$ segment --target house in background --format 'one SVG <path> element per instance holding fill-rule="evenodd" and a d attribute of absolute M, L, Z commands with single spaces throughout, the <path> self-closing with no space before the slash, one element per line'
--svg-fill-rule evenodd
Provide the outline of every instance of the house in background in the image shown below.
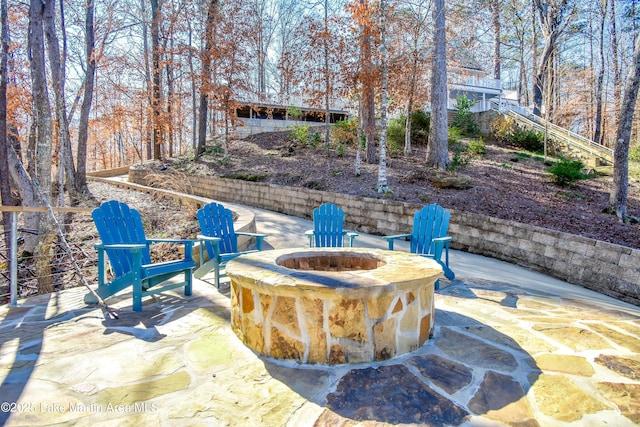
<path fill-rule="evenodd" d="M 500 102 L 503 95 L 501 80 L 490 78 L 488 74 L 471 55 L 469 55 L 467 49 L 460 47 L 451 47 L 448 51 L 450 64 L 448 71 L 449 75 L 448 92 L 448 110 L 456 110 L 456 98 L 466 96 L 468 100 L 475 101 L 471 111 L 475 113 L 489 111 L 495 106 L 496 102 Z"/>

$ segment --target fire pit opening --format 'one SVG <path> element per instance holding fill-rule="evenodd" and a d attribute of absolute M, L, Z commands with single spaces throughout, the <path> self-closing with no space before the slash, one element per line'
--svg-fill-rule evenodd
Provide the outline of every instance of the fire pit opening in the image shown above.
<path fill-rule="evenodd" d="M 372 270 L 386 265 L 384 260 L 370 253 L 360 252 L 343 252 L 313 253 L 303 252 L 284 255 L 276 259 L 276 264 L 283 267 L 296 270 L 329 271 L 335 271 L 340 272 L 344 271 L 367 270 Z"/>
<path fill-rule="evenodd" d="M 434 283 L 443 275 L 442 269 L 435 261 L 414 254 L 366 248 L 312 248 L 261 251 L 242 255 L 226 264 L 226 274 L 231 280 L 231 327 L 245 345 L 262 355 L 278 359 L 294 360 L 303 363 L 335 364 L 364 363 L 389 359 L 417 349 L 432 336 L 434 329 Z"/>

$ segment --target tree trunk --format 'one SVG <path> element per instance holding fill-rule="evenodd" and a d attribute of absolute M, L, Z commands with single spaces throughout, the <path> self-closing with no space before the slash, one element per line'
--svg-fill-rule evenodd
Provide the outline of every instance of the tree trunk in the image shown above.
<path fill-rule="evenodd" d="M 214 26 L 216 18 L 218 5 L 218 0 L 211 0 L 209 3 L 206 25 L 205 45 L 204 50 L 201 54 L 202 68 L 202 80 L 200 92 L 200 97 L 198 129 L 198 143 L 196 153 L 196 158 L 200 157 L 206 150 L 207 121 L 208 113 L 208 93 L 211 89 L 211 50 L 213 47 L 213 38 Z"/>
<path fill-rule="evenodd" d="M 494 31 L 494 50 L 493 57 L 494 75 L 494 79 L 499 80 L 501 79 L 501 33 L 500 10 L 500 0 L 492 0 L 491 6 L 492 8 L 492 23 Z"/>
<path fill-rule="evenodd" d="M 614 151 L 614 168 L 612 188 L 610 194 L 609 203 L 609 207 L 618 217 L 622 221 L 627 221 L 628 217 L 627 209 L 628 189 L 628 157 L 634 111 L 640 83 L 640 37 L 636 41 L 634 52 L 634 61 L 627 77 L 625 94 L 623 98 Z"/>
<path fill-rule="evenodd" d="M 388 82 L 387 58 L 388 54 L 385 37 L 386 23 L 385 3 L 384 0 L 380 0 L 380 48 L 382 72 L 382 77 L 380 119 L 379 154 L 379 161 L 377 189 L 378 193 L 387 193 L 391 192 L 387 179 L 386 151 L 387 129 L 387 112 L 388 92 L 387 88 Z"/>
<path fill-rule="evenodd" d="M 412 152 L 411 135 L 412 118 L 414 99 L 416 88 L 416 79 L 418 72 L 419 53 L 418 48 L 418 38 L 414 36 L 414 42 L 412 56 L 413 56 L 411 72 L 407 105 L 407 116 L 405 128 L 405 136 L 404 153 L 409 156 Z"/>
<path fill-rule="evenodd" d="M 372 55 L 372 48 L 373 38 L 370 33 L 371 29 L 369 24 L 365 23 L 362 27 L 362 42 L 361 46 L 362 58 L 362 76 L 361 81 L 363 89 L 363 94 L 362 99 L 363 103 L 362 114 L 364 125 L 363 125 L 366 140 L 365 145 L 365 161 L 370 164 L 375 164 L 376 160 L 375 133 L 375 90 L 374 86 L 375 78 L 375 73 Z M 366 4 L 367 0 L 360 0 L 361 4 Z"/>
<path fill-rule="evenodd" d="M 36 145 L 35 149 L 36 157 L 35 177 L 38 181 L 41 192 L 49 199 L 51 198 L 52 125 L 51 111 L 46 82 L 44 38 L 43 25 L 45 2 L 32 2 L 29 11 L 29 39 L 28 44 L 30 56 L 30 65 L 34 110 L 36 117 Z M 36 260 L 36 273 L 39 290 L 43 293 L 49 293 L 53 291 L 51 268 L 52 251 L 54 239 L 53 228 L 47 215 L 39 221 L 39 237 L 36 252 L 38 256 Z"/>
<path fill-rule="evenodd" d="M 56 118 L 59 134 L 60 154 L 59 167 L 64 169 L 64 174 L 72 205 L 77 204 L 79 191 L 76 184 L 76 174 L 72 151 L 70 134 L 65 102 L 64 79 L 64 68 L 65 64 L 61 61 L 61 55 L 58 37 L 57 35 L 55 13 L 55 0 L 51 0 L 44 3 L 43 24 L 47 45 L 49 62 L 51 70 L 51 81 L 54 93 Z M 64 192 L 64 188 L 59 188 L 60 193 Z M 60 29 L 64 32 L 65 28 Z"/>
<path fill-rule="evenodd" d="M 612 121 L 611 128 L 616 129 L 618 125 L 619 108 L 621 105 L 621 82 L 620 69 L 618 55 L 618 46 L 616 24 L 615 4 L 615 0 L 609 0 L 610 12 L 610 22 L 611 46 L 612 56 L 613 78 L 613 87 L 614 111 Z"/>
<path fill-rule="evenodd" d="M 8 162 L 8 153 L 9 145 L 7 135 L 7 95 L 8 73 L 9 40 L 8 19 L 7 0 L 1 0 L 0 7 L 0 22 L 1 26 L 0 41 L 1 46 L 0 69 L 0 170 L 9 171 Z M 0 200 L 2 205 L 7 206 L 14 206 L 14 201 L 11 192 L 10 178 L 8 173 L 2 173 L 0 180 Z M 3 212 L 3 230 L 11 230 L 11 225 L 10 214 L 7 212 Z M 7 252 L 4 259 L 10 259 L 8 251 L 10 247 L 10 233 L 4 233 L 5 245 Z"/>
<path fill-rule="evenodd" d="M 531 20 L 532 42 L 532 69 L 534 70 L 538 63 L 538 33 L 536 15 L 536 2 L 533 0 L 531 0 Z M 527 105 L 530 106 L 533 101 L 536 81 L 535 80 L 535 70 L 531 77 L 532 87 L 528 97 Z"/>
<path fill-rule="evenodd" d="M 81 191 L 87 192 L 86 167 L 87 147 L 89 126 L 89 119 L 92 103 L 94 88 L 96 69 L 95 46 L 94 16 L 95 6 L 94 0 L 86 0 L 85 21 L 85 41 L 86 69 L 83 98 L 80 111 L 78 134 L 76 183 Z"/>
<path fill-rule="evenodd" d="M 196 80 L 196 76 L 193 61 L 193 50 L 192 45 L 193 31 L 191 27 L 191 23 L 189 20 L 188 24 L 189 28 L 188 35 L 188 42 L 189 48 L 187 54 L 187 59 L 190 73 L 191 93 L 191 98 L 193 114 L 191 115 L 192 121 L 192 141 L 191 146 L 195 153 L 198 140 L 198 119 L 197 110 L 198 106 L 197 101 Z"/>
<path fill-rule="evenodd" d="M 433 19 L 435 24 L 434 41 L 434 50 L 432 74 L 431 105 L 431 116 L 429 136 L 426 159 L 427 166 L 445 170 L 449 164 L 448 151 L 447 92 L 446 50 L 445 15 L 445 9 L 444 0 L 434 0 Z"/>
<path fill-rule="evenodd" d="M 328 18 L 328 0 L 324 0 L 324 29 L 325 33 L 323 36 L 324 62 L 325 98 L 325 122 L 324 126 L 325 132 L 324 141 L 326 154 L 329 155 L 330 129 L 330 103 L 331 85 L 329 65 L 329 50 L 328 39 L 329 35 Z"/>
<path fill-rule="evenodd" d="M 170 37 L 169 41 L 171 45 L 168 50 L 170 55 L 170 59 L 166 61 L 165 70 L 167 82 L 166 116 L 168 136 L 168 157 L 173 157 L 175 140 L 174 135 L 175 133 L 173 115 L 174 114 L 173 107 L 175 95 L 173 67 L 174 62 L 173 47 L 173 36 L 168 36 Z"/>
<path fill-rule="evenodd" d="M 143 39 L 144 62 L 146 93 L 148 105 L 143 108 L 143 115 L 145 122 L 145 133 L 144 137 L 146 144 L 146 159 L 151 159 L 153 154 L 152 123 L 147 112 L 152 104 L 153 93 L 152 88 L 153 85 L 151 77 L 151 72 L 149 68 L 148 30 L 145 0 L 141 0 L 141 8 L 144 24 L 142 27 Z"/>
<path fill-rule="evenodd" d="M 599 58 L 600 62 L 595 91 L 596 104 L 595 121 L 593 140 L 597 143 L 602 144 L 602 128 L 603 116 L 602 112 L 603 108 L 603 92 L 605 59 L 604 58 L 604 37 L 605 23 L 607 8 L 607 0 L 601 0 L 601 9 L 600 7 L 601 16 L 599 32 Z"/>
<path fill-rule="evenodd" d="M 161 70 L 160 61 L 161 57 L 160 48 L 160 27 L 161 13 L 159 0 L 151 0 L 151 44 L 152 66 L 152 100 L 151 104 L 153 120 L 153 132 L 152 136 L 153 144 L 153 160 L 163 160 L 162 147 L 164 138 L 161 108 Z"/>
<path fill-rule="evenodd" d="M 539 17 L 542 30 L 545 37 L 545 43 L 535 76 L 533 92 L 534 107 L 533 114 L 540 115 L 545 85 L 545 78 L 553 64 L 552 63 L 553 54 L 556 48 L 557 42 L 560 36 L 568 24 L 568 20 L 563 22 L 565 10 L 568 5 L 568 0 L 550 0 L 546 2 L 542 0 L 533 0 Z M 571 7 L 575 7 L 572 1 Z M 548 108 L 551 106 L 544 106 Z"/>

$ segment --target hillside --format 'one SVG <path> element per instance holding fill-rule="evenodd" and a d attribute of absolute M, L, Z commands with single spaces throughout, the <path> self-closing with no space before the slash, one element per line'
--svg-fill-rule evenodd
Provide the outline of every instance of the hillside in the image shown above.
<path fill-rule="evenodd" d="M 599 174 L 594 178 L 579 181 L 571 189 L 554 185 L 542 158 L 511 147 L 485 143 L 486 152 L 484 156 L 473 156 L 463 153 L 456 171 L 472 178 L 471 186 L 464 189 L 442 189 L 433 185 L 432 180 L 436 172 L 424 167 L 425 147 L 417 147 L 412 155 L 390 154 L 387 163 L 388 181 L 393 194 L 379 194 L 376 190 L 378 165 L 362 163 L 360 176 L 355 175 L 355 148 L 341 150 L 331 149 L 328 157 L 321 143 L 316 148 L 292 143 L 285 132 L 255 135 L 245 140 L 230 141 L 228 157 L 223 157 L 221 150 L 213 149 L 195 163 L 185 158 L 174 159 L 167 165 L 186 173 L 199 173 L 335 192 L 423 204 L 438 203 L 449 209 L 476 213 L 536 225 L 635 248 L 640 248 L 640 224 L 622 225 L 615 216 L 602 212 L 607 205 L 612 177 Z M 630 182 L 628 208 L 630 215 L 640 218 L 640 182 Z"/>

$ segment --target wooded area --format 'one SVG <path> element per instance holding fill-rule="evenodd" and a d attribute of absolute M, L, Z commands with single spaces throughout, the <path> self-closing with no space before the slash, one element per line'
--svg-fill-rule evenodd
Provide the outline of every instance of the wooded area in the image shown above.
<path fill-rule="evenodd" d="M 446 120 L 447 82 L 471 68 L 481 68 L 502 82 L 503 89 L 515 92 L 520 103 L 556 124 L 617 150 L 611 206 L 622 220 L 626 213 L 627 159 L 630 145 L 639 144 L 638 117 L 634 116 L 640 69 L 640 3 L 636 0 L 479 0 L 459 1 L 325 0 L 313 3 L 296 0 L 250 0 L 241 2 L 162 0 L 71 0 L 28 2 L 1 0 L 0 160 L 2 205 L 63 205 L 65 192 L 73 205 L 86 191 L 86 172 L 190 153 L 196 158 L 216 144 L 226 151 L 232 130 L 238 124 L 234 112 L 238 106 L 254 103 L 314 107 L 327 118 L 332 107 L 353 112 L 364 140 L 363 160 L 379 164 L 378 190 L 386 192 L 386 117 L 408 115 L 405 155 L 411 155 L 410 134 L 412 110 L 431 111 L 431 128 L 425 167 L 446 168 L 449 163 Z M 33 240 L 26 247 L 47 253 L 52 243 Z M 42 230 L 53 225 L 35 215 L 31 220 Z M 324 143 L 329 146 L 329 120 L 325 121 Z"/>

